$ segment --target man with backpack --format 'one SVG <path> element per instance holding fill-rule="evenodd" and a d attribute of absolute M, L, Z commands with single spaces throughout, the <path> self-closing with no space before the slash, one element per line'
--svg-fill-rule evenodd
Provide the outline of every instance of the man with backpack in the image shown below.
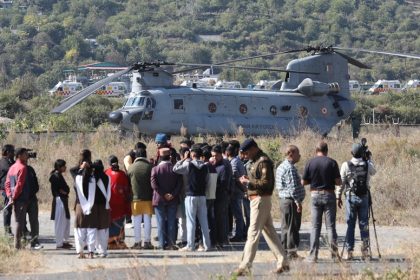
<path fill-rule="evenodd" d="M 355 240 L 354 236 L 355 232 L 356 219 L 359 219 L 359 226 L 362 243 L 361 249 L 362 253 L 362 259 L 370 259 L 371 255 L 369 241 L 369 218 L 370 200 L 369 181 L 370 177 L 376 173 L 374 166 L 370 158 L 366 159 L 363 159 L 364 147 L 360 144 L 353 144 L 351 152 L 353 156 L 351 160 L 343 163 L 341 167 L 340 173 L 342 181 L 342 186 L 338 188 L 337 195 L 338 204 L 341 208 L 342 203 L 341 196 L 343 192 L 345 193 L 346 215 L 347 229 L 345 243 L 347 251 L 347 260 L 352 260 Z"/>

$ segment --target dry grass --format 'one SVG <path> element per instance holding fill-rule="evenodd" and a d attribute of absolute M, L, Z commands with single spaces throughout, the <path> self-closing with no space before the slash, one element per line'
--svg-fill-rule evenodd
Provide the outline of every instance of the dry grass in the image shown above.
<path fill-rule="evenodd" d="M 43 261 L 43 257 L 40 253 L 27 250 L 15 250 L 13 247 L 13 242 L 11 242 L 3 236 L 0 240 L 0 259 L 1 257 L 0 266 L 0 275 L 8 274 L 13 273 L 13 274 L 20 273 L 25 273 L 32 272 L 40 268 Z"/>
<path fill-rule="evenodd" d="M 417 173 L 420 168 L 420 129 L 401 130 L 401 137 L 396 137 L 391 129 L 382 130 L 378 129 L 369 131 L 364 131 L 362 136 L 367 138 L 378 172 L 371 180 L 375 214 L 378 224 L 387 225 L 402 225 L 419 226 L 420 216 L 420 197 L 418 193 L 420 185 Z M 12 143 L 16 146 L 23 146 L 32 148 L 38 152 L 38 159 L 30 161 L 37 172 L 41 187 L 38 197 L 42 208 L 50 210 L 51 197 L 48 179 L 54 162 L 58 157 L 66 160 L 69 168 L 77 163 L 79 153 L 84 147 L 92 150 L 94 159 L 102 159 L 106 165 L 109 154 L 114 154 L 118 156 L 121 162 L 123 157 L 134 145 L 138 140 L 133 137 L 120 138 L 115 132 L 111 132 L 106 127 L 99 129 L 96 133 L 86 134 L 45 134 L 41 135 L 15 134 L 11 133 L 1 144 Z M 288 144 L 296 144 L 300 149 L 302 157 L 297 166 L 302 173 L 304 165 L 314 154 L 314 147 L 321 137 L 309 131 L 303 131 L 298 137 L 256 137 L 257 141 L 263 150 L 267 152 L 277 165 L 283 160 L 283 151 Z M 340 135 L 325 140 L 329 143 L 330 156 L 335 159 L 340 165 L 351 158 L 350 151 L 353 141 L 347 128 L 343 128 Z M 149 157 L 155 156 L 157 150 L 151 138 L 144 140 L 147 144 Z M 309 196 L 306 197 L 304 207 L 304 220 L 308 220 L 309 214 Z M 214 143 L 218 140 L 214 137 L 209 136 L 202 138 L 197 136 L 196 143 L 205 140 L 210 143 Z M 273 195 L 274 207 L 274 214 L 279 213 L 277 200 Z M 175 148 L 179 146 L 180 137 L 173 137 L 172 141 Z M 241 141 L 246 137 L 238 135 L 237 139 Z M 71 179 L 67 173 L 67 181 L 71 186 Z M 344 215 L 338 215 L 339 220 Z M 225 135 L 224 140 L 229 139 Z"/>

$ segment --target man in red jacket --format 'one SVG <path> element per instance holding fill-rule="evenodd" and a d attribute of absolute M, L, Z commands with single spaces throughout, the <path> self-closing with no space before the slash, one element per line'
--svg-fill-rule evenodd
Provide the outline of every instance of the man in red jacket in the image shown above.
<path fill-rule="evenodd" d="M 21 248 L 21 240 L 23 233 L 23 229 L 25 225 L 25 217 L 27 212 L 27 208 L 29 203 L 31 191 L 31 187 L 28 178 L 28 174 L 27 161 L 29 157 L 28 154 L 28 150 L 25 148 L 18 148 L 15 153 L 16 155 L 16 161 L 10 168 L 7 174 L 5 185 L 6 194 L 10 202 L 14 207 L 15 219 L 16 223 L 15 246 L 16 250 Z"/>

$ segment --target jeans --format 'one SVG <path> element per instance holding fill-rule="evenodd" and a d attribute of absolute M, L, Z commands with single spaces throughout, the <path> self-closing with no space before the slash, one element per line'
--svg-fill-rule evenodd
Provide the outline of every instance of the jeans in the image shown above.
<path fill-rule="evenodd" d="M 319 245 L 319 241 L 322 225 L 322 218 L 324 212 L 325 214 L 325 219 L 327 230 L 328 240 L 330 249 L 332 253 L 336 253 L 338 249 L 337 246 L 336 219 L 336 198 L 334 193 L 319 193 L 311 192 L 311 207 L 312 225 L 312 229 L 310 239 L 310 252 L 309 259 L 313 260 L 317 260 L 318 256 Z"/>
<path fill-rule="evenodd" d="M 233 196 L 231 200 L 231 208 L 235 221 L 235 237 L 242 238 L 244 237 L 245 233 L 245 227 L 242 209 L 242 200 L 243 195 L 241 196 Z"/>
<path fill-rule="evenodd" d="M 207 214 L 206 197 L 204 196 L 187 196 L 185 199 L 185 206 L 187 221 L 187 245 L 189 249 L 194 250 L 195 248 L 195 236 L 196 222 L 196 218 L 198 218 L 201 228 L 204 245 L 204 249 L 207 250 L 211 248 L 211 243 L 209 235 L 209 231 L 207 218 Z"/>
<path fill-rule="evenodd" d="M 299 246 L 300 241 L 299 232 L 301 225 L 301 213 L 297 213 L 297 205 L 293 199 L 285 198 L 280 198 L 281 222 L 281 240 L 283 246 L 289 254 L 297 251 Z"/>
<path fill-rule="evenodd" d="M 167 205 L 161 204 L 154 207 L 157 220 L 158 230 L 159 246 L 162 250 L 166 245 L 169 246 L 175 245 L 176 237 L 176 220 L 177 204 L 172 203 Z"/>
<path fill-rule="evenodd" d="M 359 197 L 353 194 L 346 197 L 346 220 L 347 224 L 346 241 L 346 247 L 348 251 L 353 251 L 354 247 L 355 239 L 355 231 L 356 219 L 360 220 L 359 221 L 359 225 L 361 240 L 365 243 L 367 243 L 369 239 L 369 200 L 367 194 Z"/>

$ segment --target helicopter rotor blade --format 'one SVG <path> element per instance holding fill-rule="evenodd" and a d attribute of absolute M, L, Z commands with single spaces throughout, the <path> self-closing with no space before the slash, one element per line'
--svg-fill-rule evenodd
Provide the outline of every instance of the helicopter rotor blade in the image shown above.
<path fill-rule="evenodd" d="M 176 63 L 176 65 L 185 66 L 196 66 L 201 68 L 204 67 L 212 67 L 216 68 L 219 67 L 224 68 L 241 69 L 254 70 L 261 71 L 263 70 L 277 72 L 288 72 L 293 73 L 312 74 L 316 74 L 314 75 L 320 74 L 315 72 L 300 71 L 290 70 L 275 68 L 254 67 L 250 66 L 241 66 L 229 65 L 209 64 L 200 64 L 180 63 Z M 183 70 L 178 71 L 179 72 Z"/>
<path fill-rule="evenodd" d="M 383 51 L 377 51 L 364 49 L 354 48 L 335 47 L 333 48 L 343 50 L 348 50 L 358 52 L 362 52 L 378 54 L 383 54 L 387 55 L 400 57 L 405 58 L 409 58 L 420 59 L 420 55 L 416 55 L 400 53 L 391 52 Z"/>
<path fill-rule="evenodd" d="M 253 56 L 242 58 L 228 60 L 217 63 L 211 64 L 213 66 L 217 66 L 238 62 L 249 60 L 257 58 L 262 58 L 279 55 L 280 54 L 294 53 L 297 52 L 306 51 L 306 48 L 302 49 L 300 49 L 283 51 L 279 52 L 264 54 Z M 188 72 L 203 68 L 208 66 L 203 66 L 201 67 L 194 67 L 187 69 L 172 72 L 172 74 L 176 74 Z M 195 64 L 198 65 L 200 64 Z"/>
<path fill-rule="evenodd" d="M 363 63 L 358 60 L 351 57 L 347 55 L 337 51 L 334 48 L 334 52 L 341 56 L 345 58 L 348 62 L 349 63 L 363 69 L 371 69 L 371 67 Z"/>
<path fill-rule="evenodd" d="M 113 75 L 101 80 L 98 82 L 91 85 L 69 97 L 62 101 L 61 104 L 56 107 L 52 110 L 52 113 L 63 113 L 71 108 L 92 94 L 98 89 L 103 86 L 108 84 L 113 80 L 131 71 L 136 66 L 133 66 L 118 72 Z"/>

